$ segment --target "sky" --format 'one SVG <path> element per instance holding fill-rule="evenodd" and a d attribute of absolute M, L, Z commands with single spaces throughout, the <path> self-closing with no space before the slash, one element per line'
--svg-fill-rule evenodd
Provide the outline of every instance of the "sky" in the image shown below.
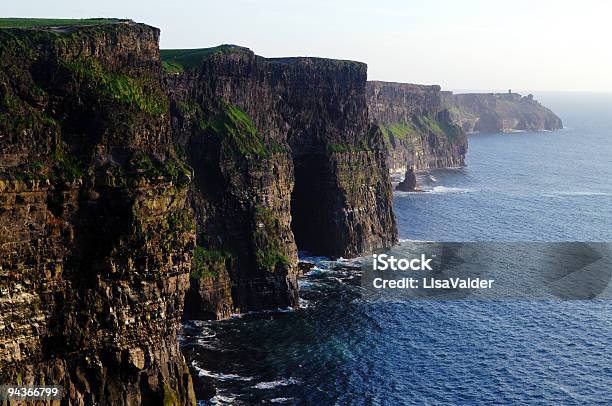
<path fill-rule="evenodd" d="M 612 92 L 612 1 L 604 0 L 459 0 L 371 0 L 237 0 L 225 1 L 195 0 L 152 0 L 54 1 L 1 0 L 0 15 L 4 17 L 54 17 L 58 18 L 111 17 L 129 18 L 161 28 L 161 48 L 197 48 L 229 43 L 249 47 L 257 54 L 268 57 L 289 56 L 312 56 L 356 60 L 368 63 L 368 79 L 440 85 L 449 90 L 497 91 L 511 89 L 527 92 L 550 91 L 581 91 Z"/>

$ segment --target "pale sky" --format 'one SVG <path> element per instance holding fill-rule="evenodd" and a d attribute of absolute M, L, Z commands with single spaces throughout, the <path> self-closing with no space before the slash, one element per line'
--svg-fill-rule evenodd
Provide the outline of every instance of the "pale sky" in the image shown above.
<path fill-rule="evenodd" d="M 78 1 L 56 0 L 28 1 L 0 0 L 0 15 L 6 17 L 123 17 L 162 28 L 161 48 L 192 48 L 213 46 L 223 43 L 231 43 L 249 47 L 256 53 L 267 57 L 284 56 L 315 56 L 363 61 L 369 65 L 369 79 L 441 85 L 444 89 L 504 90 L 509 88 L 526 91 L 612 91 L 612 1 L 602 0 L 567 1 L 563 0 L 422 0 L 418 1 L 382 0 L 375 1 L 355 0 L 229 0 L 224 1 L 196 0 L 154 0 L 142 1 L 116 0 Z"/>

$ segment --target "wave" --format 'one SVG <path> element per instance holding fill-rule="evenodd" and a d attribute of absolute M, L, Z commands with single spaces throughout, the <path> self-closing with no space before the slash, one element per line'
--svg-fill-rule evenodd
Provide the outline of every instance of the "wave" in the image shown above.
<path fill-rule="evenodd" d="M 223 381 L 251 381 L 255 378 L 246 376 L 242 376 L 235 374 L 231 374 L 218 373 L 207 370 L 198 366 L 195 360 L 190 364 L 197 372 L 199 377 L 207 377 Z"/>
<path fill-rule="evenodd" d="M 293 398 L 286 398 L 282 397 L 280 398 L 275 398 L 270 400 L 269 402 L 272 403 L 289 403 L 293 404 L 293 403 L 295 399 Z"/>
<path fill-rule="evenodd" d="M 231 318 L 241 319 L 246 316 L 260 315 L 264 314 L 287 313 L 295 311 L 294 307 L 289 306 L 285 307 L 279 307 L 275 309 L 256 310 L 240 313 L 231 314 Z"/>
<path fill-rule="evenodd" d="M 396 190 L 392 193 L 395 195 L 399 196 L 416 195 L 420 195 L 430 193 L 432 192 L 427 190 L 411 192 L 399 191 Z"/>
<path fill-rule="evenodd" d="M 403 239 L 401 238 L 398 240 L 399 244 L 406 243 L 420 243 L 431 242 L 435 242 L 432 240 L 425 240 L 407 239 Z"/>
<path fill-rule="evenodd" d="M 300 383 L 299 382 L 299 381 L 293 378 L 289 378 L 287 379 L 282 379 L 274 381 L 264 382 L 260 382 L 255 385 L 252 386 L 252 388 L 259 389 L 270 389 L 282 386 L 286 386 L 296 384 Z"/>
<path fill-rule="evenodd" d="M 585 196 L 612 196 L 612 193 L 608 192 L 586 191 L 561 191 L 557 192 L 552 192 L 542 196 L 549 197 L 564 197 Z"/>
<path fill-rule="evenodd" d="M 394 190 L 393 194 L 397 196 L 418 195 L 436 194 L 457 193 L 468 193 L 475 192 L 475 189 L 467 188 L 461 188 L 442 186 L 435 186 L 431 189 L 425 189 L 420 191 L 408 192 Z"/>
<path fill-rule="evenodd" d="M 217 394 L 210 400 L 211 404 L 217 405 L 217 404 L 221 405 L 226 404 L 231 405 L 235 404 L 236 397 L 232 396 Z M 202 405 L 207 405 L 210 403 L 204 402 L 203 401 Z M 201 404 L 198 401 L 198 406 Z"/>
<path fill-rule="evenodd" d="M 323 256 L 314 256 L 308 255 L 308 253 L 304 251 L 299 251 L 298 254 L 299 261 L 312 264 L 317 264 L 323 261 L 329 261 L 329 257 Z"/>
<path fill-rule="evenodd" d="M 434 193 L 469 193 L 474 191 L 474 189 L 466 188 L 460 188 L 441 186 L 435 186 L 432 191 Z"/>

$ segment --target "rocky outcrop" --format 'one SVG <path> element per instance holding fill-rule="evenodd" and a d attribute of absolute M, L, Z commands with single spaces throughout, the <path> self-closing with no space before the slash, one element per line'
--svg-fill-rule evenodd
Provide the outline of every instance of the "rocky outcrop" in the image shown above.
<path fill-rule="evenodd" d="M 413 192 L 418 190 L 417 186 L 417 182 L 416 175 L 414 171 L 413 167 L 409 167 L 406 171 L 403 181 L 396 186 L 396 190 L 400 191 L 409 192 Z"/>
<path fill-rule="evenodd" d="M 391 172 L 403 173 L 410 165 L 416 170 L 463 166 L 467 147 L 467 138 L 464 132 L 452 122 L 449 114 L 442 102 L 442 94 L 438 85 L 431 86 L 386 82 L 372 81 L 367 83 L 367 100 L 370 118 L 380 125 L 384 136 L 388 165 Z"/>
<path fill-rule="evenodd" d="M 22 384 L 55 384 L 64 387 L 66 404 L 191 404 L 195 402 L 189 372 L 178 346 L 177 336 L 195 241 L 194 225 L 187 204 L 190 173 L 174 152 L 169 131 L 169 104 L 163 88 L 157 29 L 126 21 L 117 21 L 106 25 L 28 29 L 0 29 L 0 382 Z"/>
<path fill-rule="evenodd" d="M 463 128 L 466 133 L 477 132 L 489 133 L 496 132 L 557 130 L 563 128 L 562 121 L 549 109 L 543 106 L 530 95 L 524 97 L 516 93 L 490 93 L 454 94 L 450 92 L 443 92 L 443 104 L 449 111 L 452 120 Z"/>
<path fill-rule="evenodd" d="M 369 123 L 365 100 L 366 66 L 360 63 L 309 58 L 267 59 L 257 56 L 247 49 L 233 46 L 221 46 L 214 49 L 166 51 L 164 61 L 169 70 L 174 136 L 196 174 L 189 198 L 197 219 L 198 249 L 203 260 L 192 273 L 191 291 L 187 304 L 190 317 L 222 318 L 233 312 L 283 306 L 295 306 L 297 302 L 297 248 L 319 255 L 352 256 L 394 244 L 397 234 L 391 204 L 391 190 L 385 163 L 381 132 Z"/>

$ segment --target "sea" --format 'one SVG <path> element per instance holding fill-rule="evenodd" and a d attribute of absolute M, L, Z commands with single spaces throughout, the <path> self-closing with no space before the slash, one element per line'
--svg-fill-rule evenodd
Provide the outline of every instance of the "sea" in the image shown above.
<path fill-rule="evenodd" d="M 355 261 L 313 258 L 302 252 L 302 260 L 313 262 L 313 269 L 300 279 L 300 308 L 246 314 L 222 321 L 188 323 L 183 326 L 181 346 L 192 371 L 200 404 L 300 404 L 311 405 L 494 404 L 612 404 L 612 302 L 604 298 L 503 298 L 470 296 L 444 300 L 424 298 L 371 296 L 365 293 Z M 471 134 L 465 168 L 429 171 L 417 174 L 423 193 L 394 192 L 394 206 L 401 243 L 395 250 L 408 252 L 424 242 L 519 244 L 565 242 L 598 243 L 612 242 L 612 93 L 535 93 L 535 97 L 561 117 L 565 128 L 555 132 L 519 132 L 499 134 Z M 213 385 L 216 389 L 213 397 L 205 396 Z"/>

